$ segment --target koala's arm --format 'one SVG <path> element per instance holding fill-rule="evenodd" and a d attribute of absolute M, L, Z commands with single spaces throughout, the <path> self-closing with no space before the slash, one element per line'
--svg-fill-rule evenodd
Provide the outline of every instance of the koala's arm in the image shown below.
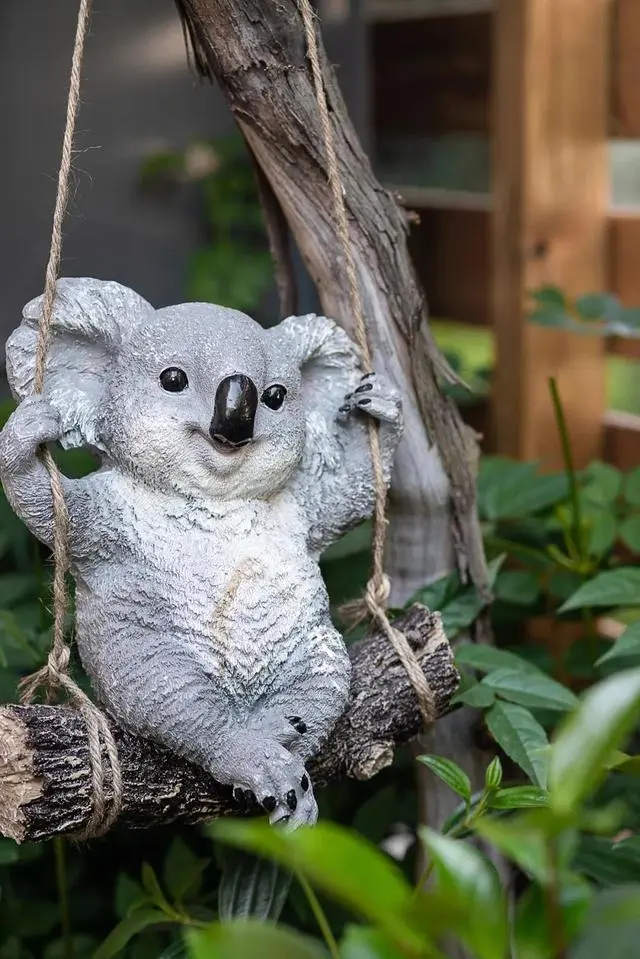
<path fill-rule="evenodd" d="M 401 396 L 387 381 L 373 373 L 357 380 L 352 392 L 339 397 L 324 395 L 313 405 L 307 419 L 307 438 L 303 462 L 294 480 L 294 492 L 306 515 L 309 526 L 309 547 L 315 551 L 321 552 L 359 522 L 371 516 L 375 501 L 375 480 L 370 451 L 369 426 L 371 420 L 377 423 L 382 469 L 386 485 L 389 485 L 395 453 L 402 434 L 403 422 Z"/>
<path fill-rule="evenodd" d="M 50 548 L 53 544 L 53 508 L 50 478 L 47 470 L 37 453 L 40 446 L 58 440 L 62 433 L 59 414 L 47 400 L 40 396 L 32 396 L 24 399 L 10 417 L 0 435 L 0 478 L 9 503 L 31 532 Z M 74 481 L 62 476 L 63 489 L 71 524 L 71 555 L 77 555 L 87 549 L 93 511 L 89 493 L 82 481 Z"/>

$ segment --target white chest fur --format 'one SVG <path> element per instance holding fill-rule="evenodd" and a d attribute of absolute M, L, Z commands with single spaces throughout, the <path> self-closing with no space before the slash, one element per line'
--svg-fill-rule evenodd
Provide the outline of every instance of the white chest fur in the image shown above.
<path fill-rule="evenodd" d="M 313 657 L 313 644 L 307 641 L 322 622 L 328 622 L 328 602 L 319 569 L 306 544 L 306 530 L 300 509 L 288 492 L 268 501 L 235 501 L 208 503 L 163 498 L 133 484 L 125 492 L 120 488 L 112 509 L 128 513 L 118 519 L 117 528 L 131 531 L 127 538 L 113 545 L 116 553 L 85 576 L 90 589 L 86 600 L 93 605 L 106 584 L 109 590 L 108 602 L 126 623 L 145 624 L 150 634 L 170 623 L 177 643 L 187 647 L 204 668 L 233 694 L 254 695 L 274 684 L 285 663 L 291 664 L 303 648 Z"/>

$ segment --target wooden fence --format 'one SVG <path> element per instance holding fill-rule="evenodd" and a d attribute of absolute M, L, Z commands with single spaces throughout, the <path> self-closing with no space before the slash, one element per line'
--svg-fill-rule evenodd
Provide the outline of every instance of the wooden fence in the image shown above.
<path fill-rule="evenodd" d="M 556 284 L 572 295 L 605 290 L 616 293 L 626 305 L 640 305 L 640 208 L 623 209 L 612 207 L 608 144 L 615 138 L 640 139 L 640 0 L 370 0 L 376 135 L 437 137 L 453 133 L 486 138 L 491 150 L 491 185 L 486 192 L 435 190 L 404 182 L 393 184 L 407 205 L 419 213 L 420 224 L 412 228 L 412 251 L 434 315 L 493 329 L 497 360 L 490 403 L 482 422 L 489 449 L 510 455 L 541 459 L 550 467 L 558 466 L 560 453 L 547 386 L 548 375 L 556 375 L 567 413 L 578 465 L 600 457 L 625 468 L 640 464 L 640 418 L 605 409 L 605 351 L 640 358 L 639 342 L 618 341 L 606 346 L 602 340 L 534 327 L 527 321 L 528 291 L 543 284 Z"/>

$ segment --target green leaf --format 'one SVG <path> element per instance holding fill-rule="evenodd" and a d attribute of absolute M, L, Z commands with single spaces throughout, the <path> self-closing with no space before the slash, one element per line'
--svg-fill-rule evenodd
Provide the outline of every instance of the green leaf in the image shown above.
<path fill-rule="evenodd" d="M 498 695 L 510 701 L 527 707 L 559 711 L 566 711 L 577 705 L 578 700 L 572 692 L 562 685 L 541 672 L 525 671 L 510 669 L 501 669 L 490 673 L 483 679 L 482 683 L 490 688 Z"/>
<path fill-rule="evenodd" d="M 531 785 L 529 786 L 517 786 L 504 788 L 497 791 L 490 799 L 490 807 L 496 809 L 511 809 L 543 807 L 547 806 L 549 802 L 547 790 Z"/>
<path fill-rule="evenodd" d="M 19 848 L 16 843 L 12 840 L 0 837 L 0 867 L 18 861 L 20 857 L 19 852 Z"/>
<path fill-rule="evenodd" d="M 506 820 L 483 816 L 474 823 L 474 831 L 487 840 L 522 869 L 527 874 L 542 884 L 546 883 L 548 876 L 548 862 L 547 839 L 541 830 L 533 828 L 525 818 L 515 817 Z"/>
<path fill-rule="evenodd" d="M 147 894 L 141 885 L 133 880 L 125 873 L 119 873 L 116 881 L 114 901 L 115 914 L 120 918 L 125 917 L 132 909 L 136 905 L 140 904 L 148 899 Z"/>
<path fill-rule="evenodd" d="M 548 740 L 545 731 L 529 711 L 520 706 L 509 703 L 497 702 L 485 715 L 487 725 L 493 737 L 509 758 L 514 762 L 538 785 L 545 788 L 547 775 L 547 758 Z"/>
<path fill-rule="evenodd" d="M 598 836 L 582 835 L 574 861 L 574 868 L 604 887 L 637 882 L 640 875 L 640 856 L 636 837 L 616 844 L 610 838 Z"/>
<path fill-rule="evenodd" d="M 499 757 L 495 756 L 487 768 L 485 774 L 485 786 L 486 790 L 497 790 L 501 783 L 503 774 L 502 765 Z"/>
<path fill-rule="evenodd" d="M 543 307 L 564 310 L 568 307 L 567 299 L 563 291 L 558 287 L 550 285 L 546 285 L 537 289 L 530 291 L 530 297 L 538 304 Z"/>
<path fill-rule="evenodd" d="M 561 606 L 559 612 L 563 612 L 583 608 L 626 606 L 640 605 L 640 568 L 632 567 L 619 567 L 619 568 L 602 572 L 586 582 Z"/>
<path fill-rule="evenodd" d="M 162 890 L 155 872 L 151 866 L 146 862 L 142 864 L 141 875 L 142 885 L 152 900 L 157 903 L 165 903 L 166 899 Z"/>
<path fill-rule="evenodd" d="M 392 944 L 388 942 L 382 934 L 376 930 L 361 926 L 349 925 L 346 929 L 340 944 L 340 959 L 404 959 L 404 954 L 398 951 Z"/>
<path fill-rule="evenodd" d="M 620 494 L 622 488 L 623 478 L 622 474 L 617 468 L 599 461 L 593 461 L 587 468 L 584 473 L 587 484 L 585 490 L 585 497 L 594 504 L 605 506 L 611 506 Z"/>
<path fill-rule="evenodd" d="M 605 890 L 596 895 L 589 910 L 579 938 L 572 951 L 572 959 L 637 959 L 640 934 L 640 885 L 629 886 Z"/>
<path fill-rule="evenodd" d="M 636 665 L 640 665 L 640 621 L 628 626 L 615 643 L 610 646 L 606 653 L 596 661 L 596 666 L 608 663 L 622 661 L 629 666 Z"/>
<path fill-rule="evenodd" d="M 455 658 L 457 666 L 466 666 L 486 673 L 496 670 L 509 669 L 540 673 L 536 666 L 525 659 L 510 651 L 483 644 L 464 643 L 459 645 L 456 650 Z"/>
<path fill-rule="evenodd" d="M 635 506 L 640 506 L 640 467 L 637 467 L 628 474 L 624 482 L 624 496 L 628 504 Z"/>
<path fill-rule="evenodd" d="M 189 892 L 193 892 L 200 880 L 202 873 L 209 863 L 209 859 L 199 859 L 179 836 L 175 836 L 171 844 L 164 866 L 164 882 L 171 895 L 178 901 L 182 900 Z"/>
<path fill-rule="evenodd" d="M 118 924 L 101 944 L 94 954 L 93 959 L 110 959 L 120 953 L 132 938 L 145 929 L 158 924 L 167 922 L 167 916 L 159 910 L 150 908 L 141 908 L 129 915 Z"/>
<path fill-rule="evenodd" d="M 3 573 L 0 577 L 0 607 L 7 608 L 12 606 L 19 601 L 29 597 L 35 597 L 38 593 L 38 583 L 37 579 L 34 575 L 25 573 Z"/>
<path fill-rule="evenodd" d="M 572 321 L 570 316 L 564 310 L 558 309 L 553 309 L 546 307 L 534 310 L 529 317 L 529 321 L 537 325 L 546 327 L 563 329 L 569 327 Z"/>
<path fill-rule="evenodd" d="M 610 552 L 618 535 L 618 524 L 615 516 L 609 512 L 601 509 L 589 516 L 589 528 L 587 548 L 590 555 L 594 557 L 599 558 Z"/>
<path fill-rule="evenodd" d="M 493 487 L 485 491 L 482 499 L 485 517 L 491 520 L 526 517 L 544 511 L 567 497 L 569 488 L 566 474 L 554 474 L 538 475 L 535 471 L 535 464 L 518 464 L 518 469 L 510 469 L 501 476 Z"/>
<path fill-rule="evenodd" d="M 636 514 L 625 519 L 620 523 L 619 530 L 620 539 L 633 551 L 637 553 L 640 552 L 640 514 Z"/>
<path fill-rule="evenodd" d="M 471 785 L 469 778 L 459 766 L 454 762 L 448 759 L 442 757 L 431 755 L 421 755 L 416 758 L 431 770 L 457 794 L 468 802 L 470 801 L 472 792 Z"/>
<path fill-rule="evenodd" d="M 581 319 L 588 321 L 599 320 L 603 320 L 614 321 L 618 320 L 621 314 L 621 305 L 617 297 L 609 293 L 590 293 L 579 296 L 575 299 L 575 308 Z"/>
<path fill-rule="evenodd" d="M 327 953 L 316 941 L 282 926 L 276 926 L 266 922 L 244 920 L 240 922 L 231 922 L 223 924 L 213 924 L 203 931 L 191 932 L 188 937 L 190 959 L 259 959 L 318 959 L 327 959 Z"/>
<path fill-rule="evenodd" d="M 475 684 L 459 693 L 454 696 L 451 701 L 453 705 L 460 703 L 475 708 L 487 708 L 493 705 L 495 701 L 495 696 L 492 690 L 480 683 Z"/>
<path fill-rule="evenodd" d="M 495 590 L 495 599 L 521 606 L 528 606 L 533 604 L 539 599 L 540 591 L 537 577 L 533 572 L 521 570 L 508 570 L 500 572 L 497 578 Z"/>
<path fill-rule="evenodd" d="M 450 901 L 464 910 L 466 920 L 463 925 L 451 930 L 479 959 L 504 959 L 508 940 L 507 911 L 506 902 L 495 867 L 475 848 L 459 840 L 452 839 L 425 827 L 420 827 L 420 837 L 432 861 L 437 879 L 437 887 L 444 899 Z"/>
<path fill-rule="evenodd" d="M 213 838 L 272 859 L 296 872 L 301 873 L 312 883 L 346 907 L 360 913 L 377 926 L 406 941 L 414 941 L 416 934 L 404 917 L 412 897 L 412 890 L 397 866 L 374 846 L 353 832 L 330 822 L 321 822 L 313 828 L 301 828 L 292 832 L 275 829 L 260 821 L 217 820 L 208 829 Z"/>
<path fill-rule="evenodd" d="M 336 559 L 342 559 L 348 556 L 371 550 L 372 526 L 370 520 L 360 524 L 354 529 L 343 536 L 336 542 L 329 547 L 325 551 L 322 556 L 322 562 L 330 562 Z"/>
<path fill-rule="evenodd" d="M 605 764 L 611 755 L 622 743 L 640 717 L 640 668 L 614 675 L 591 688 L 582 699 L 578 708 L 563 722 L 551 750 L 549 776 L 551 805 L 559 813 L 568 814 L 582 803 L 604 777 L 606 773 Z"/>

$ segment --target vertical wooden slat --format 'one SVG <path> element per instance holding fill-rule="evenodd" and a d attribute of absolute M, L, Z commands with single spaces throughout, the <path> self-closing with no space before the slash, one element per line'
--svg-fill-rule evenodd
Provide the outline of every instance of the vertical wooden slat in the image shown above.
<path fill-rule="evenodd" d="M 613 0 L 612 45 L 611 121 L 610 130 L 611 136 L 631 139 L 640 137 L 640 3 L 636 0 Z"/>
<path fill-rule="evenodd" d="M 497 358 L 494 388 L 494 423 L 499 453 L 542 460 L 548 468 L 560 465 L 560 448 L 548 390 L 548 376 L 556 375 L 566 412 L 577 462 L 581 465 L 601 453 L 605 399 L 603 345 L 596 337 L 582 337 L 534 327 L 526 321 L 527 292 L 545 283 L 557 284 L 573 295 L 605 288 L 608 169 L 606 148 L 608 83 L 608 0 L 497 0 L 495 13 L 494 150 L 493 305 Z"/>

